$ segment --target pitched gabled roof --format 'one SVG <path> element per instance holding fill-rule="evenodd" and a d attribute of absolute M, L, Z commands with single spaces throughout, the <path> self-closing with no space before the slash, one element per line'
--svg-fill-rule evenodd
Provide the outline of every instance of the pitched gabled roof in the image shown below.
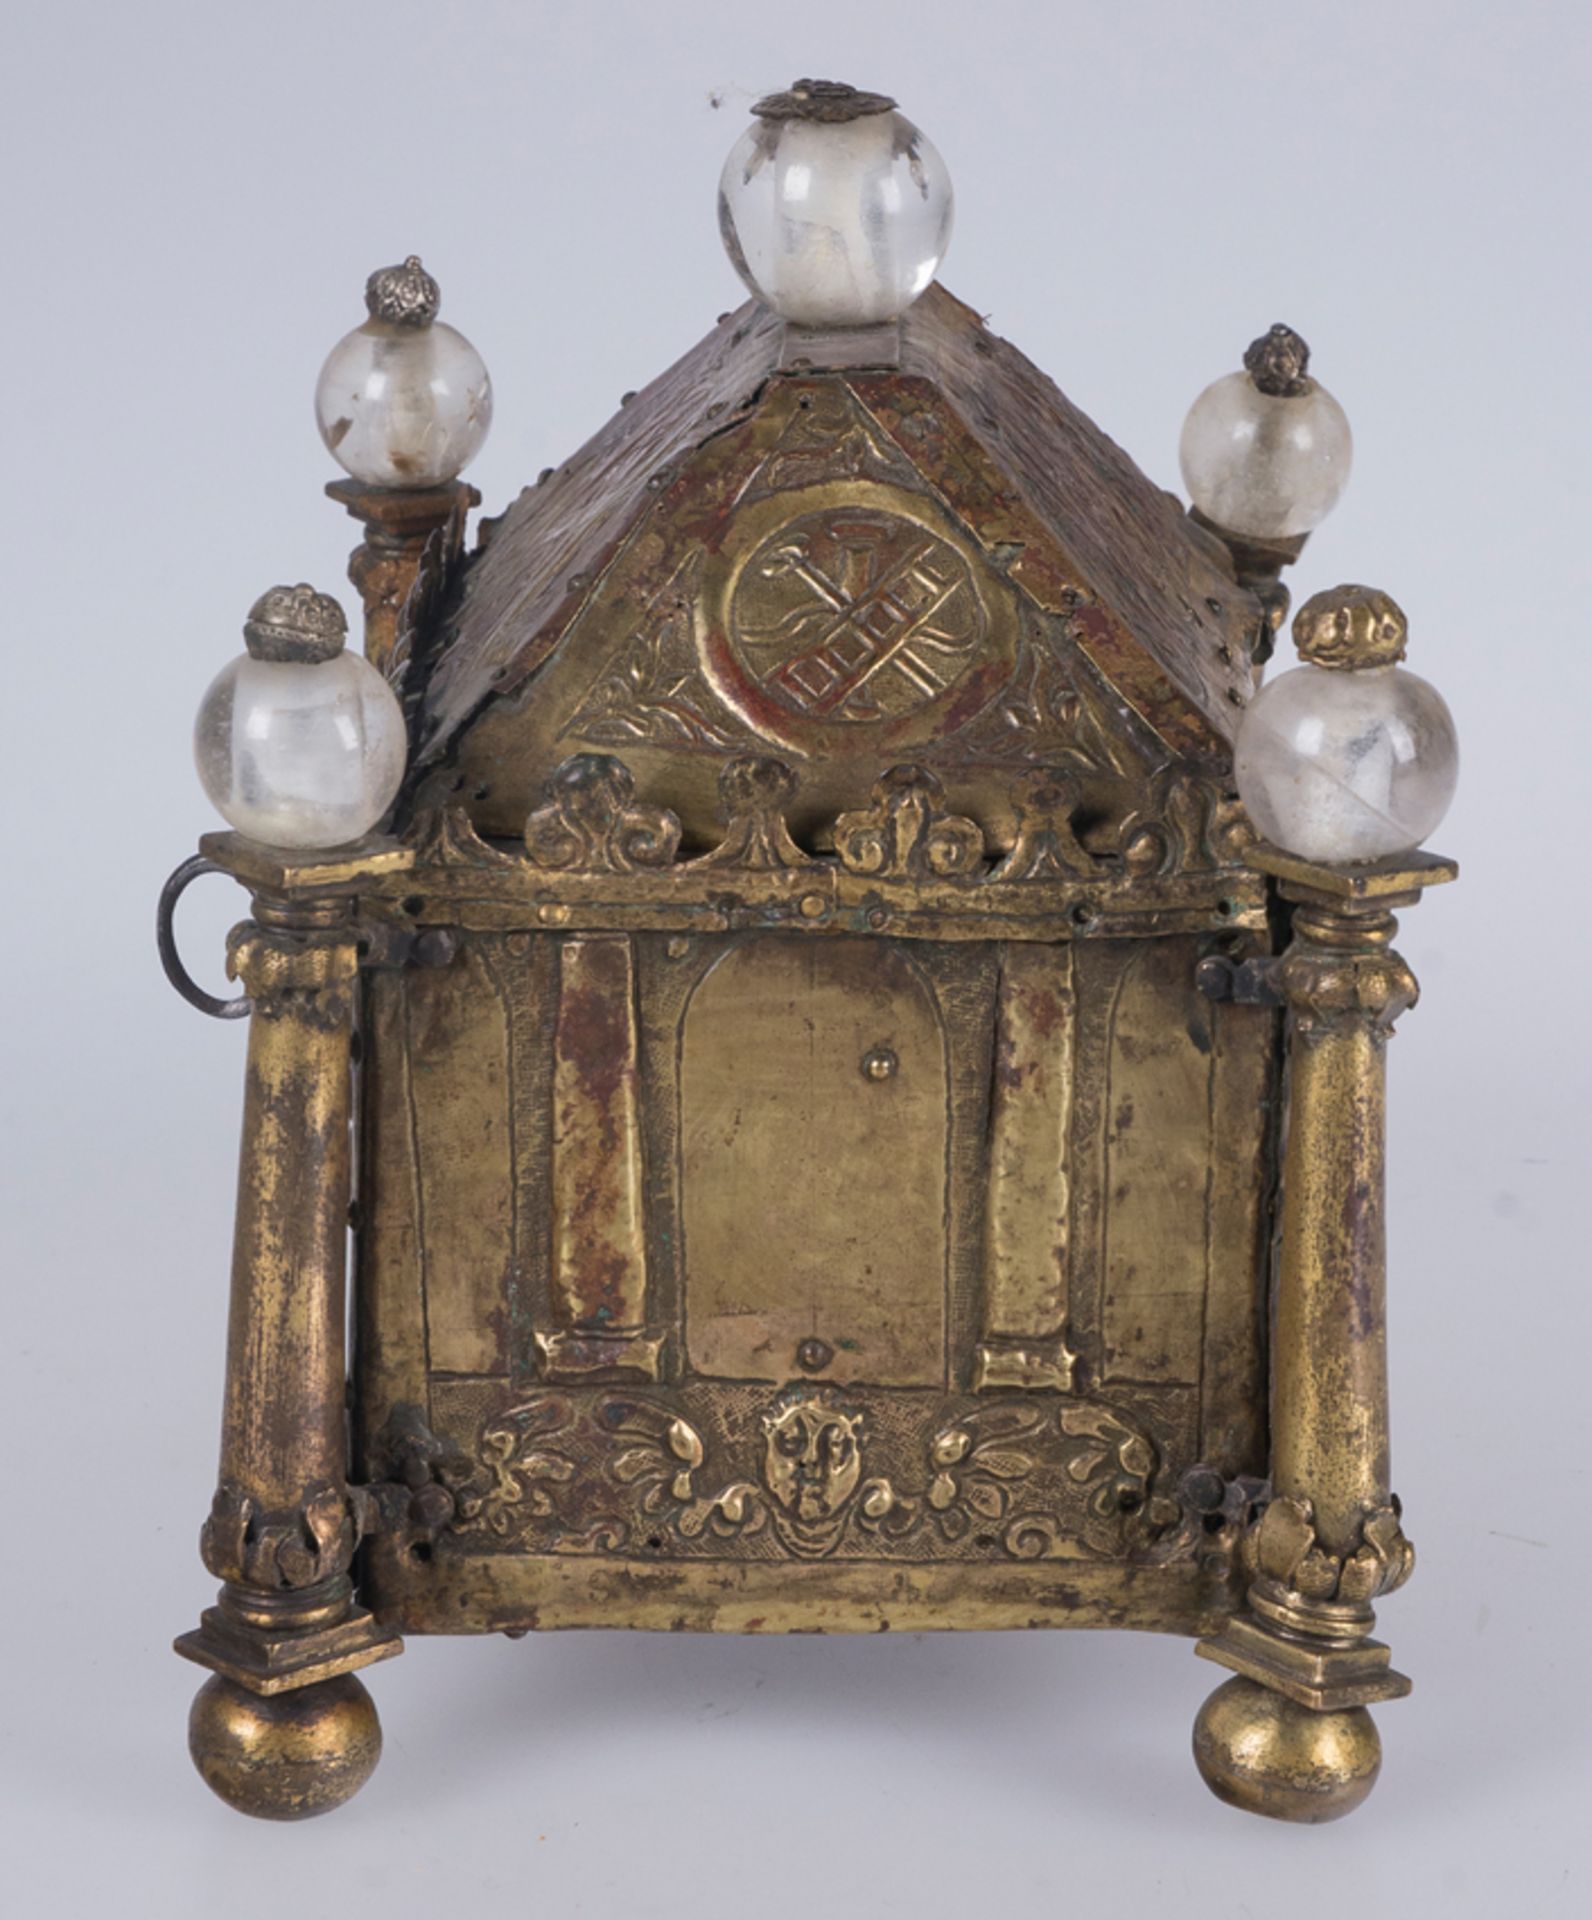
<path fill-rule="evenodd" d="M 898 366 L 834 373 L 985 548 L 1001 551 L 1009 578 L 1041 608 L 1066 614 L 1078 645 L 1176 757 L 1221 759 L 1251 688 L 1249 650 L 1262 618 L 1259 602 L 1236 584 L 1227 553 L 1015 348 L 987 331 L 973 311 L 935 285 L 904 316 Z M 443 617 L 420 715 L 419 765 L 433 765 L 487 702 L 514 694 L 543 664 L 642 519 L 691 453 L 751 415 L 780 363 L 783 323 L 749 302 L 628 404 L 565 465 L 525 492 L 484 534 Z"/>

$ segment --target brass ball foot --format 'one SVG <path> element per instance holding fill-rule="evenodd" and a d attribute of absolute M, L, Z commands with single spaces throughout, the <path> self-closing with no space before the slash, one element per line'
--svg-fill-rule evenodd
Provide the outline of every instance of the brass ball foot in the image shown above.
<path fill-rule="evenodd" d="M 1363 1707 L 1317 1713 L 1242 1676 L 1228 1680 L 1208 1699 L 1196 1719 L 1193 1742 L 1195 1758 L 1202 1776 L 1218 1798 L 1247 1811 L 1294 1822 L 1319 1823 L 1339 1818 L 1356 1809 L 1372 1790 L 1381 1765 L 1381 1742 L 1370 1713 Z"/>
<path fill-rule="evenodd" d="M 376 1709 L 363 1685 L 352 1673 L 273 1696 L 260 1696 L 219 1674 L 212 1676 L 196 1696 L 189 1718 L 189 1750 L 203 1779 L 227 1805 L 254 1817 L 285 1821 L 306 1818 L 335 1809 L 352 1797 L 372 1774 L 381 1753 L 381 1734 Z"/>

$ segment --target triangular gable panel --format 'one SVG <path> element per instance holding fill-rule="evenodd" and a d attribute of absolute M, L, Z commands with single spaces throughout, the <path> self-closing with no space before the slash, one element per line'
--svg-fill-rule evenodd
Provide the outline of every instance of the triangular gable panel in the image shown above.
<path fill-rule="evenodd" d="M 449 764 L 426 781 L 426 799 L 465 786 L 483 832 L 516 833 L 552 766 L 578 750 L 619 751 L 646 793 L 679 811 L 689 840 L 711 837 L 718 765 L 735 753 L 779 753 L 802 774 L 803 813 L 816 832 L 890 764 L 919 760 L 976 789 L 969 801 L 1001 845 L 1011 818 L 983 776 L 1042 764 L 1097 782 L 1143 781 L 1172 760 L 1219 771 L 1248 681 L 1248 643 L 1260 610 L 1234 583 L 1224 555 L 1012 349 L 988 340 L 969 311 L 934 289 L 908 317 L 899 370 L 772 375 L 778 339 L 755 308 L 734 317 L 543 487 L 521 497 L 468 571 L 425 702 L 424 757 Z"/>

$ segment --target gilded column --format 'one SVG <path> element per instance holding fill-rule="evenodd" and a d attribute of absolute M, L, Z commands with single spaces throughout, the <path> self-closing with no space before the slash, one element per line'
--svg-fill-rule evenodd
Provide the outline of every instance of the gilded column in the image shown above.
<path fill-rule="evenodd" d="M 1372 1638 L 1374 1599 L 1402 1584 L 1414 1566 L 1390 1478 L 1385 1310 L 1385 1052 L 1395 1019 L 1416 1003 L 1417 982 L 1391 944 L 1397 926 L 1390 908 L 1412 903 L 1422 885 L 1453 877 L 1450 864 L 1417 854 L 1351 879 L 1263 849 L 1257 859 L 1280 876 L 1282 896 L 1294 902 L 1293 939 L 1271 976 L 1287 1011 L 1288 1090 L 1278 1259 L 1273 1306 L 1271 1408 L 1272 1498 L 1245 1546 L 1250 1577 L 1246 1608 L 1198 1651 L 1239 1674 L 1208 1702 L 1195 1729 L 1196 1758 L 1221 1797 L 1280 1818 L 1315 1821 L 1347 1813 L 1368 1794 L 1380 1762 L 1380 1743 L 1366 1706 L 1409 1692 L 1409 1682 L 1390 1668 L 1387 1646 Z"/>
<path fill-rule="evenodd" d="M 215 1672 L 196 1702 L 189 1737 L 196 1764 L 215 1790 L 243 1811 L 294 1818 L 338 1804 L 361 1785 L 380 1753 L 376 1713 L 352 1671 L 398 1651 L 401 1643 L 354 1603 L 350 1568 L 361 1529 L 362 1503 L 347 1485 L 345 1278 L 350 1168 L 352 1006 L 359 962 L 348 901 L 260 896 L 229 944 L 229 970 L 249 995 L 250 1025 L 218 1487 L 200 1542 L 206 1567 L 224 1583 L 217 1603 L 177 1649 Z"/>

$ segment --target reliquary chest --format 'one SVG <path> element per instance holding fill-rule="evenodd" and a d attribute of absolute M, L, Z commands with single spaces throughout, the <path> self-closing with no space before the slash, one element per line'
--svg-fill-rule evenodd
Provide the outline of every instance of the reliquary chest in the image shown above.
<path fill-rule="evenodd" d="M 1305 1819 L 1347 1810 L 1375 1776 L 1366 1703 L 1405 1690 L 1370 1631 L 1370 1600 L 1409 1571 L 1388 1475 L 1381 1297 L 1381 1048 L 1414 983 L 1388 944 L 1390 912 L 1453 868 L 1399 848 L 1339 859 L 1288 837 L 1233 770 L 1304 535 L 1249 524 L 1239 470 L 1236 521 L 1162 492 L 1014 348 L 930 279 L 938 256 L 915 227 L 892 253 L 851 203 L 893 168 L 933 211 L 940 161 L 882 97 L 809 82 L 768 102 L 725 174 L 726 243 L 756 296 L 472 538 L 459 466 L 485 430 L 491 390 L 416 259 L 372 278 L 371 320 L 338 347 L 321 382 L 322 431 L 351 476 L 330 489 L 367 527 L 351 569 L 365 606 L 365 664 L 344 652 L 336 605 L 302 587 L 265 595 L 200 721 L 200 770 L 236 832 L 210 836 L 169 889 L 162 936 L 179 985 L 252 1027 L 221 1477 L 203 1548 L 223 1594 L 182 1649 L 216 1672 L 194 1712 L 194 1754 L 217 1791 L 249 1811 L 295 1815 L 344 1799 L 375 1763 L 376 1721 L 353 1670 L 398 1650 L 398 1635 L 585 1626 L 789 1631 L 1112 1625 L 1186 1632 L 1237 1674 L 1202 1717 L 1201 1767 L 1227 1798 Z M 191 987 L 170 945 L 170 901 L 215 866 L 255 896 L 230 953 L 246 999 L 222 1008 Z M 1404 626 L 1390 600 L 1356 587 L 1312 601 L 1298 628 L 1308 674 L 1357 687 Z M 1335 409 L 1281 327 L 1257 344 L 1234 406 Z M 793 192 L 802 165 L 836 196 L 793 226 L 744 196 Z M 396 399 L 412 360 L 429 409 L 418 435 Z"/>

